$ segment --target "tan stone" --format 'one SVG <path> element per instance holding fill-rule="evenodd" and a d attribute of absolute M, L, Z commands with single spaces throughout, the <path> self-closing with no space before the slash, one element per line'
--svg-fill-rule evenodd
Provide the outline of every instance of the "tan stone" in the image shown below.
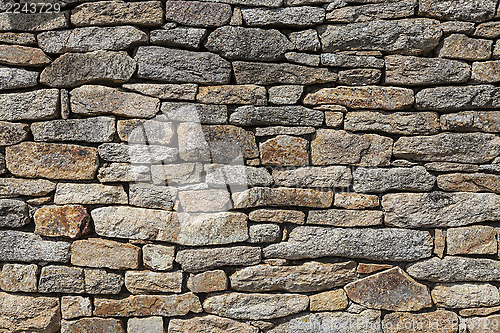
<path fill-rule="evenodd" d="M 92 314 L 92 306 L 90 298 L 81 296 L 62 296 L 61 301 L 61 311 L 63 319 L 72 319 L 80 317 L 90 317 Z"/>
<path fill-rule="evenodd" d="M 36 211 L 34 215 L 35 229 L 35 233 L 43 236 L 54 237 L 59 237 L 78 238 L 91 231 L 89 224 L 90 220 L 90 216 L 87 212 L 86 208 L 80 205 L 68 205 L 66 206 L 44 206 Z"/>
<path fill-rule="evenodd" d="M 50 63 L 51 59 L 41 50 L 37 48 L 28 47 L 24 46 L 12 45 L 0 45 L 0 63 L 9 65 L 18 66 L 44 66 Z"/>
<path fill-rule="evenodd" d="M 472 65 L 472 75 L 471 80 L 478 83 L 494 83 L 500 81 L 500 61 L 487 61 L 485 62 L 474 62 Z"/>
<path fill-rule="evenodd" d="M 117 242 L 109 240 L 93 238 L 76 241 L 71 245 L 71 264 L 78 266 L 96 267 L 99 268 L 104 267 L 112 269 L 138 269 L 139 265 L 139 256 L 140 248 L 130 244 Z"/>
<path fill-rule="evenodd" d="M 434 240 L 434 254 L 436 254 L 439 258 L 443 258 L 445 250 L 446 244 L 446 231 L 442 229 L 435 229 Z"/>
<path fill-rule="evenodd" d="M 83 204 L 87 205 L 104 204 L 128 204 L 128 197 L 122 185 L 114 185 L 110 186 L 98 184 L 62 183 L 58 183 L 54 199 L 54 204 Z"/>
<path fill-rule="evenodd" d="M 179 164 L 155 165 L 151 165 L 151 171 L 153 183 L 157 185 L 171 185 L 178 184 L 180 185 L 192 183 L 197 183 L 201 181 L 201 175 L 203 168 L 202 164 L 198 163 L 183 163 Z"/>
<path fill-rule="evenodd" d="M 373 275 L 349 284 L 345 287 L 348 297 L 353 301 L 367 307 L 377 309 L 393 311 L 418 311 L 432 306 L 432 300 L 428 289 L 425 285 L 418 283 L 409 276 L 400 267 L 398 267 Z"/>
<path fill-rule="evenodd" d="M 310 302 L 310 308 L 309 308 L 311 312 L 328 311 L 340 311 L 346 309 L 348 305 L 348 299 L 344 290 L 342 289 L 336 289 L 309 296 Z"/>
<path fill-rule="evenodd" d="M 453 113 L 441 115 L 440 120 L 442 130 L 461 131 L 477 131 L 475 130 L 494 133 L 500 132 L 500 111 L 462 111 L 464 112 Z"/>
<path fill-rule="evenodd" d="M 165 293 L 180 293 L 182 289 L 183 273 L 180 271 L 169 273 L 163 273 L 147 271 L 127 271 L 125 274 L 125 287 L 133 294 Z"/>
<path fill-rule="evenodd" d="M 336 193 L 334 200 L 334 206 L 337 207 L 347 209 L 358 209 L 375 208 L 379 206 L 379 199 L 377 195 L 362 194 L 356 193 L 345 192 L 343 193 Z"/>
<path fill-rule="evenodd" d="M 287 223 L 302 224 L 306 223 L 305 222 L 305 214 L 301 211 L 288 210 L 272 209 L 259 209 L 257 210 L 253 210 L 249 215 L 249 219 L 253 221 L 262 222 Z"/>
<path fill-rule="evenodd" d="M 500 304 L 500 294 L 498 288 L 490 284 L 458 283 L 460 284 L 443 284 L 435 286 L 431 292 L 432 298 L 437 307 L 442 307 L 451 309 L 477 307 L 494 306 Z"/>
<path fill-rule="evenodd" d="M 343 86 L 332 88 L 324 88 L 314 93 L 308 94 L 304 100 L 304 104 L 308 105 L 331 104 L 339 104 L 350 108 L 357 109 L 371 108 L 372 109 L 399 110 L 407 109 L 411 107 L 414 101 L 414 94 L 412 90 L 403 88 L 391 87 L 366 86 L 362 87 L 352 87 Z"/>
<path fill-rule="evenodd" d="M 490 226 L 469 226 L 471 227 L 453 228 L 447 229 L 447 254 L 451 255 L 496 254 L 497 252 L 497 232 L 495 228 Z"/>
<path fill-rule="evenodd" d="M 393 265 L 383 264 L 375 264 L 359 263 L 357 267 L 357 272 L 360 274 L 369 274 L 389 269 L 393 267 Z"/>
<path fill-rule="evenodd" d="M 342 130 L 324 129 L 318 129 L 311 145 L 311 160 L 313 165 L 347 164 L 351 165 L 368 166 L 389 166 L 392 154 L 392 149 L 393 141 L 391 138 L 380 136 L 376 134 L 352 134 Z"/>
<path fill-rule="evenodd" d="M 285 207 L 296 206 L 320 208 L 326 208 L 331 206 L 333 199 L 333 192 L 329 191 L 325 192 L 312 189 L 278 188 L 273 188 L 255 187 L 242 192 L 234 193 L 232 197 L 234 208 L 247 208 L 265 206 L 277 207 L 281 206 Z"/>
<path fill-rule="evenodd" d="M 56 184 L 53 182 L 47 180 L 41 179 L 34 180 L 30 179 L 2 178 L 0 178 L 0 198 L 13 198 L 23 196 L 33 196 L 37 197 L 46 195 L 55 190 Z"/>
<path fill-rule="evenodd" d="M 207 293 L 226 290 L 228 287 L 228 279 L 226 273 L 222 270 L 216 270 L 212 271 L 209 271 L 197 274 L 193 274 L 189 276 L 187 283 L 188 289 L 195 293 Z"/>
<path fill-rule="evenodd" d="M 27 139 L 28 136 L 29 126 L 25 124 L 19 123 L 13 123 L 0 121 L 0 146 L 6 146 L 16 144 Z"/>
<path fill-rule="evenodd" d="M 230 195 L 226 189 L 217 190 L 219 189 L 209 189 L 207 190 L 202 190 L 180 191 L 178 194 L 181 207 L 183 211 L 190 212 L 218 212 L 225 211 L 231 208 Z"/>
<path fill-rule="evenodd" d="M 61 324 L 61 333 L 77 333 L 98 332 L 121 333 L 126 333 L 120 320 L 118 319 L 89 318 L 83 318 L 77 320 L 69 321 L 63 320 Z"/>
<path fill-rule="evenodd" d="M 423 134 L 434 134 L 440 131 L 439 115 L 434 112 L 395 112 L 357 111 L 347 113 L 344 123 L 344 129 L 350 131 L 359 132 L 357 131 L 372 132 L 382 132 L 392 134 L 410 135 Z"/>
<path fill-rule="evenodd" d="M 31 264 L 27 265 L 21 264 L 15 264 L 5 263 L 2 268 L 0 275 L 0 289 L 5 291 L 12 292 L 37 292 L 37 276 L 38 268 L 36 264 Z"/>
<path fill-rule="evenodd" d="M 456 327 L 458 327 L 458 316 L 453 312 L 441 310 L 437 310 L 437 311 L 425 313 L 418 313 L 398 312 L 387 314 L 384 318 L 382 325 L 384 329 L 384 332 L 391 333 L 457 333 Z"/>
<path fill-rule="evenodd" d="M 383 219 L 383 212 L 371 210 L 355 210 L 333 209 L 328 210 L 314 210 L 309 212 L 307 224 L 328 225 L 340 227 L 361 227 L 382 225 Z"/>
<path fill-rule="evenodd" d="M 195 100 L 196 95 L 198 86 L 195 84 L 160 84 L 138 83 L 134 83 L 130 84 L 124 84 L 122 87 L 126 89 L 141 93 L 145 95 L 163 99 L 174 100 L 183 100 L 190 101 Z"/>
<path fill-rule="evenodd" d="M 487 22 L 479 24 L 476 28 L 474 32 L 474 36 L 478 37 L 491 39 L 495 39 L 500 37 L 500 26 L 499 22 L 495 21 L 491 22 Z"/>
<path fill-rule="evenodd" d="M 94 178 L 98 165 L 97 149 L 96 148 L 73 145 L 25 142 L 20 144 L 6 148 L 6 161 L 8 170 L 16 176 L 20 177 L 35 178 L 39 177 L 53 179 L 89 180 Z"/>
<path fill-rule="evenodd" d="M 468 318 L 466 321 L 467 325 L 468 333 L 496 333 L 499 331 L 498 324 L 500 320 L 500 315 L 496 314 L 498 315 L 494 315 L 486 317 L 478 317 Z"/>
<path fill-rule="evenodd" d="M 325 114 L 325 123 L 327 127 L 331 127 L 334 128 L 339 127 L 342 125 L 344 116 L 342 112 L 338 112 L 326 111 Z"/>
<path fill-rule="evenodd" d="M 280 135 L 275 138 L 266 141 L 260 145 L 261 157 L 261 161 L 263 165 L 280 166 L 300 166 L 309 164 L 309 156 L 307 148 L 308 146 L 308 141 L 302 138 L 299 138 L 286 135 Z"/>
<path fill-rule="evenodd" d="M 239 127 L 230 125 L 215 125 L 211 126 L 203 126 L 203 131 L 210 147 L 212 159 L 212 163 L 229 163 L 242 156 L 245 159 L 258 157 L 259 155 L 258 149 L 255 140 L 255 136 L 253 132 L 245 130 Z"/>
<path fill-rule="evenodd" d="M 55 297 L 26 296 L 16 295 L 0 292 L 0 328 L 6 332 L 20 332 L 43 333 L 53 333 L 58 332 L 60 325 L 60 318 L 59 299 Z"/>
<path fill-rule="evenodd" d="M 172 316 L 182 316 L 188 314 L 189 312 L 198 313 L 202 312 L 202 308 L 198 297 L 192 293 L 183 293 L 185 294 L 162 296 L 164 295 L 133 295 L 123 299 L 97 298 L 94 301 L 94 315 L 101 317 L 114 317 L 157 316 L 169 317 Z"/>
<path fill-rule="evenodd" d="M 463 34 L 454 34 L 445 38 L 442 47 L 439 52 L 439 57 L 467 60 L 486 60 L 491 57 L 492 51 L 493 41 L 482 39 L 476 39 L 470 38 Z"/>
<path fill-rule="evenodd" d="M 175 246 L 167 246 L 152 244 L 147 244 L 142 248 L 143 258 L 143 262 L 146 267 L 154 270 L 163 271 L 172 270 L 173 266 L 173 262 L 175 257 Z"/>
<path fill-rule="evenodd" d="M 267 93 L 265 87 L 254 85 L 225 85 L 221 86 L 210 86 L 200 87 L 196 98 L 198 102 L 209 104 L 240 104 L 263 105 L 267 104 Z"/>
<path fill-rule="evenodd" d="M 239 333 L 259 333 L 259 328 L 234 320 L 226 318 L 210 315 L 200 317 L 196 317 L 188 319 L 172 319 L 169 323 L 168 333 L 209 333 L 226 333 L 230 332 Z"/>
<path fill-rule="evenodd" d="M 163 145 L 170 145 L 174 135 L 174 127 L 172 123 L 166 121 L 166 116 L 158 116 L 152 120 L 136 119 L 118 120 L 117 125 L 117 131 L 119 136 L 122 141 L 126 141 L 130 143 L 154 144 Z"/>
<path fill-rule="evenodd" d="M 233 246 L 231 247 L 207 248 L 188 249 L 182 250 L 177 253 L 176 260 L 182 267 L 183 271 L 194 273 L 209 270 L 215 268 L 226 266 L 248 266 L 258 264 L 261 260 L 261 247 L 241 246 Z"/>
<path fill-rule="evenodd" d="M 316 262 L 307 262 L 303 264 L 295 266 L 283 266 L 261 265 L 248 267 L 238 270 L 230 276 L 232 290 L 255 292 L 282 291 L 295 292 L 306 292 L 327 290 L 336 287 L 343 286 L 356 279 L 356 264 L 353 262 L 336 263 L 332 264 Z"/>
<path fill-rule="evenodd" d="M 487 316 L 493 313 L 500 311 L 500 306 L 497 306 L 493 307 L 486 307 L 478 308 L 462 309 L 459 311 L 459 315 L 463 317 L 480 316 Z"/>

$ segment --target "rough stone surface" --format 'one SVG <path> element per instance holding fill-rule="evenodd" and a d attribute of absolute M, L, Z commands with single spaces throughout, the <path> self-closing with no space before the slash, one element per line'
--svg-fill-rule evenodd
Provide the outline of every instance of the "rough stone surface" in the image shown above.
<path fill-rule="evenodd" d="M 152 84 L 132 83 L 122 85 L 123 88 L 144 94 L 150 96 L 163 99 L 176 100 L 194 100 L 196 95 L 197 89 L 197 84 Z"/>
<path fill-rule="evenodd" d="M 122 141 L 126 141 L 130 143 L 144 144 L 149 144 L 168 145 L 172 143 L 174 132 L 173 124 L 167 121 L 166 117 L 163 115 L 154 117 L 156 118 L 148 120 L 140 119 L 136 119 L 118 120 L 117 125 L 117 131 L 119 136 Z"/>
<path fill-rule="evenodd" d="M 185 27 L 175 27 L 177 28 L 154 30 L 150 34 L 150 40 L 152 44 L 156 45 L 177 47 L 195 50 L 199 49 L 201 45 L 202 41 L 206 35 L 207 31 L 206 29 L 195 28 Z"/>
<path fill-rule="evenodd" d="M 40 143 L 26 142 L 13 146 L 7 147 L 6 152 L 6 164 L 10 172 L 17 176 L 31 178 L 42 177 L 52 179 L 61 179 L 86 180 L 93 179 L 98 166 L 97 149 L 89 147 L 70 145 Z"/>
<path fill-rule="evenodd" d="M 441 126 L 443 130 L 458 131 L 480 131 L 496 133 L 494 132 L 500 132 L 500 111 L 463 111 L 463 112 L 444 114 L 440 117 Z"/>
<path fill-rule="evenodd" d="M 334 25 L 320 26 L 319 29 L 321 42 L 325 51 L 333 52 L 349 50 L 374 50 L 394 53 L 396 52 L 406 55 L 417 55 L 430 51 L 436 47 L 442 35 L 442 31 L 439 26 L 439 21 L 428 19 L 419 18 L 415 19 L 391 20 L 377 20 L 369 22 L 358 23 L 354 23 L 343 25 Z"/>
<path fill-rule="evenodd" d="M 265 258 L 303 259 L 308 258 L 316 258 L 328 256 L 336 256 L 350 258 L 361 258 L 373 260 L 402 261 L 412 261 L 430 257 L 432 253 L 432 241 L 429 232 L 399 229 L 350 229 L 301 226 L 293 229 L 289 236 L 288 241 L 267 246 L 263 251 Z"/>
<path fill-rule="evenodd" d="M 336 287 L 343 286 L 356 279 L 355 263 L 349 262 L 334 264 L 325 264 L 317 262 L 310 262 L 297 266 L 285 266 L 259 265 L 245 268 L 237 271 L 230 276 L 231 284 L 231 288 L 238 291 L 259 292 L 277 291 L 298 292 L 308 292 L 326 290 Z"/>
<path fill-rule="evenodd" d="M 273 178 L 265 168 L 258 168 L 247 166 L 236 166 L 221 164 L 211 164 L 205 166 L 206 177 L 206 181 L 209 186 L 218 187 L 225 187 L 228 185 L 245 186 L 243 185 L 254 186 L 270 186 L 273 182 Z"/>
<path fill-rule="evenodd" d="M 228 287 L 228 279 L 226 273 L 222 270 L 216 270 L 212 271 L 209 271 L 197 274 L 190 275 L 187 282 L 187 286 L 192 292 L 197 293 L 207 293 L 226 290 Z"/>
<path fill-rule="evenodd" d="M 378 168 L 358 168 L 353 173 L 353 188 L 356 192 L 367 193 L 381 193 L 391 191 L 418 191 L 427 192 L 432 190 L 437 179 L 432 175 L 423 167 L 417 166 L 418 167 L 406 168 L 392 168 L 388 169 Z"/>
<path fill-rule="evenodd" d="M 255 187 L 242 192 L 234 193 L 232 197 L 234 208 L 247 208 L 265 206 L 277 207 L 282 206 L 286 207 L 293 206 L 299 206 L 315 208 L 325 208 L 330 206 L 333 200 L 333 192 L 325 192 L 312 189 L 304 189 L 286 188 L 282 187 L 278 188 L 273 188 Z"/>
<path fill-rule="evenodd" d="M 375 208 L 379 206 L 379 200 L 377 195 L 361 194 L 355 193 L 351 193 L 345 192 L 347 193 L 336 193 L 334 200 L 334 206 L 347 209 L 356 209 Z"/>
<path fill-rule="evenodd" d="M 321 311 L 336 311 L 343 310 L 347 308 L 349 302 L 345 292 L 343 289 L 337 289 L 328 291 L 313 295 L 309 296 L 310 300 L 310 311 L 314 312 Z"/>
<path fill-rule="evenodd" d="M 85 292 L 89 294 L 119 294 L 121 290 L 124 283 L 124 280 L 122 275 L 118 273 L 114 273 L 101 269 L 84 269 L 85 283 Z"/>
<path fill-rule="evenodd" d="M 323 22 L 325 18 L 325 12 L 322 8 L 306 6 L 299 7 L 291 7 L 276 9 L 243 8 L 242 11 L 243 18 L 246 24 L 250 26 L 286 26 L 303 27 L 315 25 Z"/>
<path fill-rule="evenodd" d="M 30 66 L 37 67 L 44 66 L 50 63 L 51 59 L 40 49 L 30 47 L 13 45 L 0 45 L 0 63 L 3 64 L 18 66 Z"/>
<path fill-rule="evenodd" d="M 363 166 L 388 166 L 392 153 L 392 139 L 374 134 L 352 134 L 342 130 L 318 129 L 311 145 L 311 160 L 313 165 L 347 164 Z"/>
<path fill-rule="evenodd" d="M 497 231 L 492 226 L 472 226 L 470 227 L 454 228 L 448 229 L 446 234 L 447 248 L 447 254 L 452 255 L 488 254 L 497 254 L 497 246 L 496 237 Z"/>
<path fill-rule="evenodd" d="M 85 290 L 83 268 L 60 266 L 46 266 L 41 269 L 39 284 L 39 291 L 43 293 L 83 293 Z"/>
<path fill-rule="evenodd" d="M 410 135 L 427 134 L 434 134 L 438 133 L 440 126 L 438 114 L 433 112 L 394 112 L 359 111 L 347 113 L 344 122 L 344 129 L 355 132 L 360 131 L 366 132 L 373 131 L 382 132 L 392 134 Z"/>
<path fill-rule="evenodd" d="M 148 268 L 159 271 L 165 271 L 172 270 L 173 266 L 173 262 L 175 257 L 175 247 L 171 246 L 167 246 L 151 244 L 146 244 L 142 249 L 143 259 L 144 265 Z"/>
<path fill-rule="evenodd" d="M 318 35 L 316 30 L 312 29 L 307 29 L 309 30 L 304 30 L 290 33 L 288 36 L 289 39 L 293 44 L 295 48 L 300 51 L 315 51 L 320 50 L 321 46 Z"/>
<path fill-rule="evenodd" d="M 327 66 L 335 67 L 352 68 L 360 67 L 379 68 L 384 68 L 385 60 L 372 55 L 360 55 L 345 53 L 322 53 L 321 56 L 321 61 L 322 65 Z"/>
<path fill-rule="evenodd" d="M 38 81 L 39 73 L 35 71 L 22 69 L 18 68 L 4 67 L 0 67 L 0 90 L 15 89 L 32 87 L 36 86 Z"/>
<path fill-rule="evenodd" d="M 72 243 L 71 248 L 71 261 L 72 265 L 101 268 L 104 267 L 112 269 L 137 269 L 139 265 L 139 256 L 140 248 L 130 244 L 95 238 L 91 238 L 84 240 L 79 240 Z"/>
<path fill-rule="evenodd" d="M 454 34 L 445 38 L 442 46 L 439 51 L 439 57 L 466 60 L 485 60 L 489 59 L 492 53 L 493 42 L 485 39 L 476 39 L 470 38 L 463 34 Z"/>
<path fill-rule="evenodd" d="M 279 318 L 303 311 L 308 307 L 309 301 L 308 297 L 304 295 L 292 294 L 247 294 L 234 292 L 220 295 L 210 296 L 204 301 L 203 306 L 204 310 L 208 313 L 236 319 L 253 319 L 255 320 Z"/>
<path fill-rule="evenodd" d="M 227 4 L 211 3 L 196 1 L 166 1 L 166 11 L 165 16 L 167 21 L 172 21 L 182 25 L 202 27 L 217 27 L 228 24 L 232 15 L 231 6 Z"/>
<path fill-rule="evenodd" d="M 34 120 L 38 120 L 55 118 L 57 115 L 57 106 L 59 98 L 59 91 L 55 89 L 42 89 L 37 91 L 4 94 L 0 95 L 0 120 L 7 121 Z"/>
<path fill-rule="evenodd" d="M 418 313 L 398 312 L 387 314 L 384 318 L 382 325 L 384 329 L 384 332 L 391 333 L 408 333 L 415 332 L 415 328 L 418 328 L 418 333 L 453 333 L 457 332 L 455 327 L 458 322 L 459 318 L 454 312 L 442 310 L 436 310 L 438 311 L 423 313 Z"/>
<path fill-rule="evenodd" d="M 128 197 L 122 185 L 111 185 L 89 184 L 58 183 L 54 198 L 54 203 L 59 205 L 70 204 L 83 204 L 87 205 L 106 204 L 128 204 Z"/>
<path fill-rule="evenodd" d="M 336 9 L 330 12 L 326 16 L 326 21 L 334 23 L 347 23 L 371 21 L 375 19 L 389 19 L 410 17 L 413 16 L 417 5 L 417 0 L 405 0 L 403 1 L 399 1 L 376 4 L 370 4 L 358 6 L 352 6 Z"/>
<path fill-rule="evenodd" d="M 129 333 L 138 333 L 147 331 L 151 333 L 164 333 L 164 325 L 163 318 L 158 316 L 142 318 L 132 318 L 127 321 L 127 329 Z"/>
<path fill-rule="evenodd" d="M 500 196 L 489 193 L 470 193 L 464 192 L 456 193 L 433 192 L 420 194 L 414 193 L 405 193 L 387 194 L 382 197 L 382 206 L 385 213 L 385 222 L 387 225 L 410 228 L 423 227 L 456 227 L 476 223 L 488 221 L 493 221 L 498 219 L 498 212 L 496 208 L 500 200 Z"/>
<path fill-rule="evenodd" d="M 238 107 L 230 117 L 230 123 L 242 126 L 254 126 L 277 125 L 291 125 L 314 126 L 321 126 L 324 118 L 323 112 L 318 110 L 314 110 L 300 106 L 261 107 L 249 106 Z"/>
<path fill-rule="evenodd" d="M 194 273 L 208 270 L 219 267 L 226 266 L 254 265 L 259 263 L 261 259 L 261 249 L 257 247 L 241 246 L 236 246 L 234 247 L 216 248 L 194 249 L 189 249 L 178 252 L 176 260 L 182 267 L 183 271 L 194 272 Z"/>
<path fill-rule="evenodd" d="M 0 289 L 5 291 L 12 292 L 37 292 L 37 278 L 38 268 L 36 264 L 30 264 L 26 265 L 22 264 L 13 264 L 5 263 L 2 268 L 0 275 Z"/>
<path fill-rule="evenodd" d="M 500 76 L 498 73 L 500 65 L 500 61 L 488 61 L 484 62 L 477 62 L 473 63 L 472 68 L 472 78 L 471 78 L 474 82 L 483 83 L 494 83 L 500 81 Z"/>
<path fill-rule="evenodd" d="M 290 170 L 273 170 L 272 174 L 275 184 L 279 186 L 292 187 L 332 188 L 347 187 L 351 184 L 352 177 L 350 168 L 342 166 L 330 166 L 328 167 L 310 167 L 298 168 Z"/>
<path fill-rule="evenodd" d="M 231 71 L 229 62 L 217 55 L 206 52 L 197 52 L 171 49 L 157 46 L 142 46 L 137 49 L 136 54 L 134 58 L 138 65 L 137 74 L 140 78 L 164 81 L 175 83 L 184 82 L 206 84 L 229 84 Z"/>
<path fill-rule="evenodd" d="M 309 164 L 308 141 L 304 139 L 285 135 L 281 135 L 271 139 L 267 140 L 260 145 L 261 157 L 261 161 L 263 165 L 278 166 L 300 166 Z"/>
<path fill-rule="evenodd" d="M 306 223 L 305 222 L 305 214 L 300 211 L 289 210 L 271 209 L 259 209 L 251 211 L 249 215 L 249 219 L 253 221 L 262 222 L 287 223 L 302 224 Z"/>
<path fill-rule="evenodd" d="M 4 199 L 0 199 L 0 227 L 6 227 L 15 228 L 23 226 L 29 223 L 28 210 L 28 205 L 24 202 L 20 200 Z"/>
<path fill-rule="evenodd" d="M 481 173 L 468 174 L 456 173 L 448 174 L 437 176 L 437 184 L 439 188 L 445 191 L 464 192 L 481 192 L 485 191 L 497 193 L 500 193 L 500 176 L 496 175 Z"/>
<path fill-rule="evenodd" d="M 125 275 L 125 286 L 132 294 L 157 293 L 180 293 L 182 288 L 182 280 L 183 276 L 182 272 L 163 273 L 147 271 L 127 271 Z"/>
<path fill-rule="evenodd" d="M 81 84 L 102 82 L 111 83 L 122 83 L 126 82 L 131 78 L 135 71 L 136 65 L 133 59 L 129 57 L 125 51 L 108 51 L 101 50 L 85 53 L 66 53 L 52 62 L 50 66 L 46 67 L 40 76 L 40 83 L 54 87 L 74 87 Z"/>
<path fill-rule="evenodd" d="M 80 332 L 85 332 L 92 331 L 96 332 L 101 331 L 107 331 L 115 333 L 126 333 L 120 320 L 116 319 L 92 318 L 83 318 L 77 320 L 69 321 L 63 320 L 61 323 L 61 333 Z"/>
<path fill-rule="evenodd" d="M 431 296 L 427 286 L 418 283 L 409 276 L 401 269 L 401 268 L 398 267 L 382 272 L 348 284 L 345 288 L 348 297 L 355 302 L 367 307 L 376 309 L 394 311 L 418 311 L 432 306 Z"/>
<path fill-rule="evenodd" d="M 41 13 L 35 13 L 28 16 L 24 13 L 1 13 L 0 18 L 0 31 L 9 31 L 13 30 L 26 31 L 40 31 L 64 28 L 69 27 L 69 16 L 67 11 L 59 11 L 61 12 Z"/>
<path fill-rule="evenodd" d="M 244 333 L 258 333 L 259 329 L 251 325 L 227 318 L 220 317 L 212 315 L 205 315 L 207 316 L 197 317 L 189 319 L 172 319 L 169 323 L 169 333 L 185 333 L 183 332 L 200 333 L 208 332 L 217 333 L 235 332 Z"/>
<path fill-rule="evenodd" d="M 139 183 L 135 184 L 131 184 L 129 190 L 130 200 L 130 204 L 134 206 L 148 208 L 159 209 L 172 210 L 174 206 L 174 202 L 177 196 L 177 192 L 178 192 L 176 187 L 160 186 L 152 185 L 150 184 Z"/>
<path fill-rule="evenodd" d="M 71 319 L 88 316 L 91 316 L 92 312 L 91 300 L 89 298 L 81 296 L 61 296 L 61 313 L 63 319 Z"/>
<path fill-rule="evenodd" d="M 78 238 L 84 235 L 90 231 L 89 228 L 90 216 L 87 212 L 86 208 L 80 205 L 68 205 L 66 206 L 44 206 L 36 211 L 33 217 L 35 224 L 35 233 L 43 236 L 52 237 L 59 237 Z"/>
<path fill-rule="evenodd" d="M 497 288 L 490 284 L 481 284 L 463 283 L 461 284 L 444 284 L 435 286 L 432 291 L 432 298 L 435 304 L 439 307 L 443 307 L 449 309 L 464 308 L 477 307 L 494 306 L 500 304 L 500 294 Z"/>
<path fill-rule="evenodd" d="M 227 122 L 228 113 L 228 109 L 226 105 L 214 105 L 191 103 L 163 102 L 161 108 L 162 113 L 166 116 L 168 120 L 182 122 L 195 122 L 203 124 L 223 124 Z"/>
<path fill-rule="evenodd" d="M 115 119 L 112 117 L 94 117 L 96 118 L 59 120 L 54 120 L 43 122 L 33 123 L 31 126 L 31 131 L 35 141 L 71 141 L 92 143 L 109 142 L 113 140 L 115 133 Z"/>
<path fill-rule="evenodd" d="M 307 224 L 326 225 L 341 227 L 361 227 L 382 225 L 383 217 L 383 213 L 378 211 L 343 210 L 339 209 L 335 209 L 331 210 L 318 210 L 310 211 L 307 220 Z"/>
<path fill-rule="evenodd" d="M 421 15 L 446 20 L 462 20 L 476 22 L 481 22 L 493 18 L 496 12 L 497 1 L 493 0 L 475 0 L 464 2 L 459 2 L 447 0 L 448 1 L 426 0 L 420 0 L 418 14 Z"/>
<path fill-rule="evenodd" d="M 196 98 L 198 102 L 209 104 L 242 104 L 265 105 L 267 102 L 266 90 L 264 87 L 253 85 L 230 85 L 226 86 L 214 86 L 200 87 Z"/>
<path fill-rule="evenodd" d="M 491 85 L 476 85 L 474 86 L 442 87 L 422 89 L 416 96 L 416 108 L 420 110 L 432 110 L 444 112 L 449 111 L 455 111 L 497 107 L 497 97 L 500 93 L 497 88 Z"/>
<path fill-rule="evenodd" d="M 228 164 L 242 158 L 253 158 L 258 157 L 258 150 L 255 141 L 255 137 L 254 133 L 232 125 L 215 125 L 211 126 L 203 126 L 203 132 L 206 140 L 210 148 L 212 163 L 224 163 Z"/>

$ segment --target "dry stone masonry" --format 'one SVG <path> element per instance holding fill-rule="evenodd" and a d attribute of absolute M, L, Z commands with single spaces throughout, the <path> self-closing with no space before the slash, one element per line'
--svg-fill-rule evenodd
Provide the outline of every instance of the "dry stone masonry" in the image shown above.
<path fill-rule="evenodd" d="M 37 333 L 492 333 L 500 333 L 500 0 L 51 0 L 15 13 L 18 1 L 7 0 L 0 3 L 0 332 Z"/>

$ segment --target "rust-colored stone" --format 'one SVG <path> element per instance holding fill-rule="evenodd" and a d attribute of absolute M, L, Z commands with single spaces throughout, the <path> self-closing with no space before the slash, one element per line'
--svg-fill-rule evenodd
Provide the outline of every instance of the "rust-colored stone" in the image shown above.
<path fill-rule="evenodd" d="M 62 236 L 72 238 L 78 238 L 90 231 L 89 226 L 90 217 L 85 207 L 78 205 L 68 205 L 66 206 L 45 206 L 37 210 L 34 215 L 35 229 L 35 233 L 39 234 L 43 236 L 56 237 Z"/>

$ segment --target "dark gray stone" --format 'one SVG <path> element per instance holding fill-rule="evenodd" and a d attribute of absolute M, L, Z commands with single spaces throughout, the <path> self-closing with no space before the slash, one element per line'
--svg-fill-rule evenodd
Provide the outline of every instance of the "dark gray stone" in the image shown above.
<path fill-rule="evenodd" d="M 310 109 L 300 106 L 261 107 L 251 106 L 243 106 L 238 108 L 230 115 L 230 123 L 241 126 L 254 126 L 277 125 L 302 126 L 314 126 L 318 127 L 322 125 L 324 118 L 324 114 L 322 111 Z"/>
<path fill-rule="evenodd" d="M 29 223 L 28 212 L 28 206 L 25 202 L 18 200 L 4 199 L 0 199 L 0 227 L 4 227 L 15 228 L 23 226 Z"/>
<path fill-rule="evenodd" d="M 115 117 L 93 117 L 95 118 L 59 120 L 55 120 L 44 122 L 33 123 L 31 126 L 31 131 L 33 134 L 35 141 L 73 141 L 93 143 L 109 142 L 113 140 L 116 131 L 115 126 Z"/>
<path fill-rule="evenodd" d="M 151 31 L 150 36 L 150 42 L 155 45 L 169 46 L 178 47 L 195 50 L 199 49 L 201 45 L 202 39 L 206 36 L 207 30 L 205 29 L 185 27 L 176 27 L 176 28 L 157 30 Z"/>

